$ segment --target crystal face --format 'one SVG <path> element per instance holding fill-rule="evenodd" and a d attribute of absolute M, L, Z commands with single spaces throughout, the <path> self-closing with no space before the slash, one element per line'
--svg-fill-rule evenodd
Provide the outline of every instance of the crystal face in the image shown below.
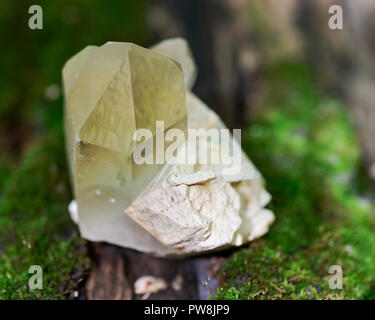
<path fill-rule="evenodd" d="M 66 63 L 63 70 L 63 78 L 65 93 L 65 128 L 71 178 L 79 212 L 80 230 L 83 236 L 91 240 L 104 240 L 121 245 L 134 246 L 147 250 L 150 241 L 155 242 L 150 235 L 128 217 L 123 212 L 152 179 L 162 165 L 137 165 L 133 163 L 132 154 L 139 143 L 134 142 L 133 137 L 135 131 L 140 128 L 149 129 L 155 137 L 155 121 L 164 121 L 165 130 L 172 128 L 187 129 L 187 116 L 185 98 L 184 76 L 180 66 L 176 62 L 153 51 L 128 43 L 107 43 L 100 47 L 89 46 L 77 54 Z M 135 231 L 129 233 L 129 226 Z"/>

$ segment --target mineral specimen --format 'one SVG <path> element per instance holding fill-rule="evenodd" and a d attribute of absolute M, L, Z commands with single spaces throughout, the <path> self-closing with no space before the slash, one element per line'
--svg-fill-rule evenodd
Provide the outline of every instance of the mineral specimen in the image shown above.
<path fill-rule="evenodd" d="M 134 154 L 141 154 L 146 144 L 153 146 L 162 132 L 155 127 L 155 122 L 163 121 L 165 130 L 178 129 L 186 133 L 187 129 L 227 129 L 217 115 L 189 91 L 196 77 L 196 69 L 185 39 L 171 39 L 162 42 L 149 50 L 130 43 L 107 43 L 100 47 L 89 46 L 77 54 L 66 63 L 63 70 L 63 78 L 65 94 L 65 128 L 71 178 L 76 202 L 69 207 L 83 237 L 93 241 L 104 241 L 161 256 L 195 254 L 245 243 L 263 235 L 274 220 L 274 214 L 265 208 L 271 197 L 264 189 L 262 177 L 240 148 L 239 143 L 233 140 L 232 147 L 240 150 L 240 164 L 233 174 L 225 174 L 225 163 L 214 163 L 211 157 L 207 163 L 177 163 L 166 158 L 167 163 L 151 164 L 139 164 L 134 162 Z M 223 140 L 213 141 L 207 147 L 212 155 L 222 155 L 225 151 Z M 177 155 L 187 150 L 193 139 L 189 136 L 177 144 Z M 148 129 L 152 134 L 143 141 L 138 135 L 138 129 Z M 167 142 L 162 149 L 152 147 L 156 160 L 168 147 Z"/>

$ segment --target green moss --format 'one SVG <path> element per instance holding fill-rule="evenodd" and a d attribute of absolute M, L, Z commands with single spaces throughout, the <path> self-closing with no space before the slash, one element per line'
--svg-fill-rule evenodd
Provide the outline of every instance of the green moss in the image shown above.
<path fill-rule="evenodd" d="M 79 237 L 67 213 L 67 206 L 71 198 L 68 179 L 62 135 L 50 132 L 50 137 L 38 143 L 29 150 L 17 169 L 6 181 L 5 189 L 0 201 L 0 252 L 0 299 L 55 299 L 64 298 L 67 292 L 77 286 L 88 266 L 88 260 L 84 243 Z M 28 281 L 31 275 L 27 272 L 32 265 L 40 265 L 43 270 L 43 290 L 29 290 Z"/>
<path fill-rule="evenodd" d="M 267 181 L 267 187 L 273 197 L 270 207 L 275 213 L 277 219 L 270 231 L 265 237 L 236 252 L 222 267 L 219 276 L 221 284 L 214 298 L 221 299 L 308 299 L 375 298 L 375 234 L 374 207 L 365 196 L 364 177 L 358 177 L 361 166 L 360 150 L 344 106 L 336 99 L 323 95 L 316 87 L 313 73 L 303 64 L 283 63 L 270 68 L 264 75 L 266 92 L 257 106 L 252 124 L 244 135 L 244 147 Z M 330 265 L 341 265 L 344 277 L 343 290 L 331 290 L 327 284 L 330 276 L 328 272 Z"/>

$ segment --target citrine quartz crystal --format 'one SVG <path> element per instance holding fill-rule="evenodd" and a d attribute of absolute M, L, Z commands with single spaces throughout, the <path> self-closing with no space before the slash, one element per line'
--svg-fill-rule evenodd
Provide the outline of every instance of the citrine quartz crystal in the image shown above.
<path fill-rule="evenodd" d="M 262 176 L 242 152 L 241 170 L 234 176 L 223 176 L 220 165 L 135 164 L 133 155 L 145 143 L 133 138 L 138 128 L 151 130 L 153 142 L 158 134 L 155 125 L 156 121 L 164 121 L 164 130 L 176 128 L 186 133 L 186 129 L 226 128 L 218 116 L 190 92 L 196 76 L 196 68 L 185 39 L 172 39 L 161 42 L 149 50 L 133 44 L 110 42 L 98 47 L 90 45 L 67 61 L 63 69 L 63 79 L 65 95 L 65 109 L 64 118 L 67 151 L 75 201 L 70 207 L 72 216 L 78 224 L 82 237 L 94 241 L 103 241 L 162 256 L 173 255 L 195 254 L 245 243 L 264 234 L 274 219 L 273 213 L 264 208 L 271 198 L 264 188 Z M 166 144 L 162 150 L 154 150 L 156 159 L 159 152 L 165 153 Z M 183 141 L 179 149 L 186 147 L 187 141 Z M 173 177 L 178 177 L 177 182 L 171 183 Z M 220 144 L 215 148 L 220 152 Z"/>
<path fill-rule="evenodd" d="M 107 43 L 100 47 L 89 46 L 77 54 L 66 63 L 63 70 L 63 78 L 65 93 L 65 129 L 72 184 L 79 211 L 80 230 L 83 237 L 96 241 L 103 240 L 148 251 L 149 243 L 156 242 L 142 228 L 123 213 L 123 209 L 127 207 L 160 169 L 161 165 L 135 165 L 132 159 L 132 154 L 137 147 L 133 139 L 134 132 L 140 128 L 149 129 L 155 136 L 155 120 L 164 121 L 165 129 L 172 128 L 187 129 L 187 116 L 185 98 L 184 76 L 180 66 L 172 60 L 150 50 L 128 43 Z"/>

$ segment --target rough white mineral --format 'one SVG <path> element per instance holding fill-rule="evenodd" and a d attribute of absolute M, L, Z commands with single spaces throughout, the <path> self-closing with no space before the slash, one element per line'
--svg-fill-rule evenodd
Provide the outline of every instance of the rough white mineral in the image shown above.
<path fill-rule="evenodd" d="M 151 276 L 143 276 L 139 278 L 138 278 L 134 284 L 134 292 L 137 294 L 141 294 L 145 295 L 141 298 L 143 299 L 147 299 L 152 293 L 154 293 L 167 289 L 167 284 L 162 278 L 158 278 Z"/>
<path fill-rule="evenodd" d="M 82 237 L 94 241 L 103 241 L 162 256 L 169 255 L 189 255 L 241 245 L 265 234 L 274 220 L 273 212 L 265 208 L 271 198 L 265 189 L 261 175 L 241 150 L 241 166 L 231 175 L 223 173 L 226 165 L 214 163 L 210 160 L 205 164 L 178 164 L 170 162 L 157 165 L 137 165 L 132 156 L 145 144 L 133 142 L 133 136 L 138 128 L 147 128 L 153 132 L 148 142 L 153 141 L 158 134 L 155 124 L 156 119 L 166 122 L 165 129 L 175 128 L 183 130 L 190 129 L 226 129 L 225 125 L 212 110 L 189 91 L 196 77 L 196 68 L 185 39 L 171 39 L 159 43 L 150 50 L 128 43 L 107 43 L 100 47 L 89 46 L 68 61 L 63 70 L 65 97 L 65 127 L 71 177 L 76 202 L 69 206 L 72 217 L 78 223 Z M 207 146 L 212 155 L 222 155 L 224 140 L 214 141 Z M 187 151 L 191 139 L 189 135 L 184 142 L 178 145 L 178 154 Z M 229 137 L 234 148 L 241 148 L 237 142 Z"/>

